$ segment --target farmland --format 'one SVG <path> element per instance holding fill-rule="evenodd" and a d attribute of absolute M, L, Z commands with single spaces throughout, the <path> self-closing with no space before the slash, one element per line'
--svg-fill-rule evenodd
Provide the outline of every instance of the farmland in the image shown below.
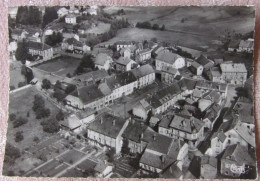
<path fill-rule="evenodd" d="M 165 8 L 145 7 L 119 7 L 124 9 L 126 14 L 122 17 L 129 19 L 128 20 L 134 27 L 137 22 L 149 21 L 152 24 L 157 24 L 160 26 L 165 25 L 166 31 L 163 32 L 145 29 L 129 28 L 120 30 L 116 36 L 108 42 L 113 43 L 120 40 L 130 40 L 139 41 L 156 37 L 158 41 L 162 41 L 192 48 L 199 48 L 203 46 L 211 46 L 212 40 L 217 40 L 228 31 L 234 34 L 239 33 L 244 34 L 249 32 L 254 28 L 253 8 L 243 8 L 237 7 L 231 9 L 227 7 L 216 8 L 196 7 L 169 7 Z M 104 9 L 108 13 L 114 13 L 120 8 L 109 7 Z M 236 16 L 233 14 L 239 14 Z"/>

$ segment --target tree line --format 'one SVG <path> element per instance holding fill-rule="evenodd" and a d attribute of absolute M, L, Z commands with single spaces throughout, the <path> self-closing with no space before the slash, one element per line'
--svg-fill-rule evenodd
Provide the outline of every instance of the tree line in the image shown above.
<path fill-rule="evenodd" d="M 164 31 L 165 29 L 165 25 L 162 25 L 161 27 L 157 24 L 153 24 L 153 25 L 148 21 L 144 21 L 146 22 L 137 22 L 136 25 L 137 28 L 150 29 L 155 30 L 159 30 Z"/>

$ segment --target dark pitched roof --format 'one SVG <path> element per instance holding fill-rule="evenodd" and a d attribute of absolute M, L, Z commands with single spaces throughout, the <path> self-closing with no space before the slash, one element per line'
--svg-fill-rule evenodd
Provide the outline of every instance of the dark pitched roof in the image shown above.
<path fill-rule="evenodd" d="M 175 115 L 172 120 L 170 124 L 169 123 L 169 127 L 189 133 L 199 132 L 201 130 L 205 123 L 202 121 L 193 117 L 186 116 L 180 115 Z"/>
<path fill-rule="evenodd" d="M 149 142 L 148 147 L 147 145 L 147 149 L 148 149 L 164 154 L 168 154 L 170 149 L 171 149 L 172 144 L 173 140 L 172 138 L 162 135 L 157 133 L 153 135 L 153 141 Z"/>
<path fill-rule="evenodd" d="M 217 168 L 217 159 L 215 157 L 207 156 L 202 156 L 201 159 L 201 165 L 208 164 L 212 166 L 213 167 Z"/>
<path fill-rule="evenodd" d="M 101 91 L 100 91 L 96 85 L 90 85 L 88 86 L 83 87 L 79 88 L 78 88 L 70 94 L 77 97 L 85 104 L 92 102 L 103 97 L 104 97 L 104 96 Z"/>
<path fill-rule="evenodd" d="M 126 120 L 123 119 L 112 115 L 107 113 L 105 113 L 100 116 L 101 117 L 96 118 L 93 122 L 89 124 L 88 129 L 90 129 L 91 130 L 107 136 L 109 137 L 116 138 L 122 129 L 124 125 Z"/>
<path fill-rule="evenodd" d="M 248 152 L 247 148 L 239 144 L 235 144 L 237 145 L 232 145 L 227 147 L 221 159 L 229 159 L 235 161 L 240 165 L 241 165 L 245 164 L 250 166 L 254 166 L 256 165 L 256 161 L 254 160 L 253 159 Z"/>
<path fill-rule="evenodd" d="M 237 102 L 235 104 L 233 109 L 233 113 L 238 115 L 240 121 L 245 123 L 254 124 L 254 114 L 253 105 L 251 101 L 245 98 L 239 98 Z"/>
<path fill-rule="evenodd" d="M 138 78 L 154 73 L 155 73 L 155 72 L 152 66 L 148 64 L 146 64 L 138 68 L 131 70 L 131 71 L 137 79 Z"/>
<path fill-rule="evenodd" d="M 82 47 L 84 44 L 76 39 L 72 37 L 73 38 L 70 38 L 64 41 L 71 45 L 78 46 L 78 47 Z"/>
<path fill-rule="evenodd" d="M 214 64 L 214 62 L 203 55 L 202 55 L 195 60 L 195 61 L 201 65 L 205 68 L 209 68 L 213 66 Z"/>
<path fill-rule="evenodd" d="M 160 51 L 157 56 L 156 59 L 167 63 L 172 64 L 179 58 L 182 58 L 180 55 L 173 53 L 169 51 L 163 50 L 164 51 Z"/>
<path fill-rule="evenodd" d="M 197 82 L 196 80 L 185 78 L 181 79 L 178 83 L 178 84 L 181 88 L 183 90 L 188 90 L 186 89 L 190 90 L 194 90 Z"/>
<path fill-rule="evenodd" d="M 201 161 L 201 157 L 197 156 L 194 156 L 194 157 L 190 164 L 188 169 L 196 178 L 200 178 L 200 169 Z"/>
<path fill-rule="evenodd" d="M 176 163 L 173 163 L 170 167 L 165 170 L 161 175 L 160 173 L 160 178 L 169 178 L 176 179 L 180 178 L 183 174 L 183 173 L 177 165 Z"/>
<path fill-rule="evenodd" d="M 43 50 L 47 50 L 51 48 L 52 48 L 52 47 L 44 43 L 30 41 L 28 43 L 28 48 L 30 49 Z"/>
<path fill-rule="evenodd" d="M 173 84 L 165 88 L 160 90 L 150 97 L 149 97 L 145 100 L 154 108 L 156 108 L 162 105 L 167 101 L 173 98 L 173 97 L 181 92 L 179 85 L 176 83 L 174 84 Z"/>
<path fill-rule="evenodd" d="M 127 57 L 121 57 L 115 61 L 116 63 L 122 65 L 126 66 L 128 64 L 132 61 L 133 61 L 133 60 Z"/>
<path fill-rule="evenodd" d="M 147 128 L 147 126 L 142 122 L 137 121 L 133 121 L 129 123 L 122 136 L 123 137 L 126 139 L 128 139 L 132 141 L 137 142 L 139 143 L 141 140 L 141 136 L 143 133 Z"/>
<path fill-rule="evenodd" d="M 219 132 L 215 132 L 212 136 L 211 139 L 213 139 L 217 137 L 223 144 L 224 140 L 225 142 L 226 136 L 223 131 L 217 131 Z"/>
<path fill-rule="evenodd" d="M 112 90 L 121 86 L 123 86 L 134 82 L 137 81 L 136 77 L 134 75 L 131 71 L 127 71 L 129 72 L 124 72 L 120 74 L 115 75 L 108 78 L 106 78 L 106 80 L 108 87 Z"/>

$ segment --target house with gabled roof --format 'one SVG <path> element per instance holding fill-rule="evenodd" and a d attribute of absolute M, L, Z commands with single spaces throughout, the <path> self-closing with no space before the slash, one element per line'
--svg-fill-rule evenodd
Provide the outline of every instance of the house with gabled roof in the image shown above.
<path fill-rule="evenodd" d="M 151 65 L 147 64 L 142 66 L 141 66 L 138 68 L 132 69 L 131 71 L 138 80 L 138 88 L 141 88 L 148 85 L 152 84 L 155 80 L 155 71 Z"/>
<path fill-rule="evenodd" d="M 191 63 L 190 67 L 189 67 L 192 72 L 196 75 L 201 76 L 203 72 L 203 66 L 198 63 L 194 61 L 194 62 Z"/>
<path fill-rule="evenodd" d="M 179 180 L 183 179 L 183 173 L 182 168 L 181 168 L 178 166 L 178 162 L 175 162 L 159 175 L 160 178 L 167 179 L 181 179 Z"/>
<path fill-rule="evenodd" d="M 57 11 L 58 17 L 62 17 L 68 14 L 69 12 L 69 10 L 64 7 L 61 8 Z"/>
<path fill-rule="evenodd" d="M 196 62 L 204 67 L 202 68 L 206 70 L 209 69 L 214 66 L 214 62 L 206 57 L 205 55 L 201 54 L 201 56 L 196 59 L 195 58 L 195 62 Z"/>
<path fill-rule="evenodd" d="M 132 110 L 133 115 L 139 118 L 140 118 L 145 121 L 147 119 L 149 111 L 151 111 L 152 108 L 150 104 L 144 99 L 140 100 L 133 108 L 133 112 Z"/>
<path fill-rule="evenodd" d="M 76 20 L 77 19 L 75 15 L 73 14 L 68 14 L 65 18 L 65 22 L 68 24 L 76 24 L 77 23 Z"/>
<path fill-rule="evenodd" d="M 203 156 L 201 157 L 200 168 L 200 178 L 205 179 L 215 179 L 217 175 L 217 170 L 218 162 L 216 158 L 215 157 L 207 156 Z"/>
<path fill-rule="evenodd" d="M 102 69 L 107 71 L 110 67 L 113 62 L 112 57 L 111 57 L 107 54 L 103 53 L 99 53 L 96 57 L 94 63 L 95 63 L 95 67 L 99 69 L 99 70 L 103 70 Z"/>
<path fill-rule="evenodd" d="M 164 117 L 159 124 L 158 132 L 161 134 L 165 135 L 172 138 L 182 140 L 187 142 L 190 150 L 195 150 L 198 145 L 204 138 L 204 129 L 205 123 L 202 121 L 194 117 L 176 114 L 172 115 L 174 116 Z"/>
<path fill-rule="evenodd" d="M 152 50 L 148 48 L 146 49 L 144 49 L 138 52 L 138 54 L 136 56 L 136 61 L 140 63 L 145 61 L 146 60 L 152 59 L 151 58 L 151 54 Z"/>
<path fill-rule="evenodd" d="M 122 72 L 130 71 L 132 69 L 138 64 L 133 60 L 127 57 L 120 57 L 119 59 L 115 60 L 116 66 L 116 70 Z"/>
<path fill-rule="evenodd" d="M 228 146 L 224 152 L 221 158 L 221 162 L 220 173 L 224 176 L 232 177 L 234 178 L 238 178 L 243 175 L 250 171 L 252 169 L 256 169 L 256 162 L 253 158 L 249 153 L 248 148 L 239 144 L 235 144 L 235 145 Z"/>
<path fill-rule="evenodd" d="M 173 139 L 163 135 L 157 133 L 152 136 L 152 139 L 148 144 L 139 162 L 139 166 L 140 166 L 142 170 L 151 172 L 156 173 L 161 173 L 167 169 L 172 164 L 177 161 L 184 161 L 186 157 L 187 159 L 188 149 L 188 144 L 182 141 Z"/>
<path fill-rule="evenodd" d="M 247 74 L 248 72 L 245 66 L 245 64 L 241 63 L 222 63 L 221 65 L 220 63 L 221 76 L 222 80 L 226 83 L 228 83 L 238 85 L 244 85 L 244 84 L 247 79 Z"/>
<path fill-rule="evenodd" d="M 89 85 L 87 86 L 86 86 L 78 88 L 66 97 L 65 100 L 67 105 L 72 107 L 76 109 L 80 109 L 91 108 L 95 110 L 99 110 L 105 107 L 105 105 L 104 94 L 99 90 L 97 85 Z"/>
<path fill-rule="evenodd" d="M 114 148 L 117 155 L 118 154 L 119 154 L 121 150 L 123 141 L 122 140 L 122 135 L 125 130 L 126 129 L 129 122 L 129 119 L 124 119 L 107 113 L 103 113 L 102 115 L 97 118 L 93 122 L 88 125 L 87 129 L 87 133 L 89 141 L 92 145 L 93 145 L 110 148 Z"/>
<path fill-rule="evenodd" d="M 170 67 L 163 67 L 161 71 L 161 81 L 165 83 L 170 84 L 177 82 L 179 80 L 176 80 L 176 76 L 180 75 L 180 73 L 178 69 Z"/>
<path fill-rule="evenodd" d="M 179 55 L 171 52 L 168 50 L 163 50 L 159 52 L 155 60 L 156 64 L 156 70 L 161 70 L 165 67 L 171 67 L 177 69 L 183 68 L 185 65 L 185 59 Z"/>
<path fill-rule="evenodd" d="M 254 39 L 249 39 L 245 40 L 241 40 L 238 46 L 237 52 L 243 52 L 252 53 L 254 49 Z"/>
<path fill-rule="evenodd" d="M 63 50 L 68 50 L 74 52 L 72 53 L 82 54 L 88 51 L 90 51 L 90 47 L 88 46 L 84 43 L 80 41 L 79 40 L 78 38 L 74 37 L 70 38 L 69 38 L 63 41 L 61 46 Z"/>
<path fill-rule="evenodd" d="M 28 53 L 33 56 L 39 56 L 46 60 L 51 59 L 53 56 L 53 48 L 50 46 L 44 43 L 35 42 L 31 41 L 29 41 L 28 44 Z"/>

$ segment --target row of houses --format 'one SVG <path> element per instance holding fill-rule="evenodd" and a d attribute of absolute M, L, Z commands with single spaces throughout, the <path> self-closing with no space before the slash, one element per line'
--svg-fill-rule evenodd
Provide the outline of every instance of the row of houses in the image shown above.
<path fill-rule="evenodd" d="M 128 95 L 132 93 L 136 89 L 149 85 L 155 81 L 155 73 L 152 67 L 148 64 L 132 71 L 126 72 L 119 74 L 110 76 L 103 79 L 103 81 L 98 84 L 93 84 L 77 88 L 77 89 L 65 98 L 67 105 L 79 109 L 85 109 L 87 106 L 96 110 L 99 110 L 112 103 L 116 99 L 120 98 L 124 95 Z"/>

